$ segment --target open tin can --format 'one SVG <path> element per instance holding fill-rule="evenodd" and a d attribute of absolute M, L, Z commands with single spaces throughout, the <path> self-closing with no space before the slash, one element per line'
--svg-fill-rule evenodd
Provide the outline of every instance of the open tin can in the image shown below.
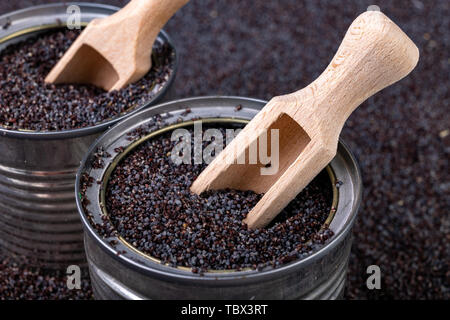
<path fill-rule="evenodd" d="M 177 268 L 168 266 L 134 248 L 120 237 L 113 236 L 108 238 L 102 237 L 93 225 L 102 223 L 105 216 L 104 193 L 110 174 L 119 161 L 130 151 L 145 141 L 159 134 L 192 124 L 194 120 L 201 119 L 205 123 L 218 123 L 232 126 L 238 124 L 242 126 L 254 117 L 267 102 L 253 99 L 236 97 L 204 97 L 181 100 L 167 103 L 144 110 L 116 125 L 96 141 L 84 159 L 77 175 L 76 188 L 78 209 L 83 222 L 85 233 L 85 246 L 94 294 L 97 299 L 336 299 L 342 296 L 345 283 L 352 236 L 351 231 L 359 207 L 361 196 L 361 179 L 359 170 L 354 158 L 344 144 L 340 141 L 337 155 L 327 168 L 333 190 L 333 200 L 332 209 L 326 223 L 335 234 L 327 244 L 304 259 L 295 261 L 274 269 L 260 271 L 254 270 L 228 271 L 209 271 L 201 275 L 192 273 L 188 268 Z M 101 168 L 92 165 L 95 161 L 99 148 L 109 154 Z M 83 190 L 82 181 L 85 176 L 102 183 L 92 183 L 89 188 Z M 160 114 L 165 123 L 163 128 L 153 125 L 153 116 Z M 137 138 L 131 139 L 137 132 L 141 132 Z M 336 180 L 340 180 L 340 188 L 336 187 Z"/>
<path fill-rule="evenodd" d="M 150 101 L 135 106 L 120 116 L 90 127 L 64 131 L 40 132 L 11 130 L 0 126 L 0 249 L 7 254 L 25 256 L 30 265 L 34 264 L 48 268 L 65 268 L 71 264 L 85 264 L 82 226 L 78 215 L 73 191 L 76 173 L 81 160 L 92 143 L 103 132 L 122 119 L 160 101 L 164 97 L 174 81 L 177 65 L 176 52 L 171 40 L 165 32 L 161 31 L 156 41 L 169 44 L 172 48 L 174 65 L 173 70 L 168 80 L 159 89 Z M 69 18 L 68 7 L 76 4 L 80 9 L 81 26 L 86 26 L 91 20 L 108 16 L 116 12 L 120 8 L 99 4 L 74 2 L 37 6 L 13 12 L 0 17 L 0 25 L 8 25 L 0 31 L 0 51 L 9 45 L 50 30 L 64 27 Z"/>

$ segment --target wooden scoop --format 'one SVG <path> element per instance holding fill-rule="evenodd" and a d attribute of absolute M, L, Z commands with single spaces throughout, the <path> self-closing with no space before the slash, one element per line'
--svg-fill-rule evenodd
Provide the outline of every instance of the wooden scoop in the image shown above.
<path fill-rule="evenodd" d="M 413 70 L 418 61 L 419 55 L 418 49 L 402 30 L 381 12 L 370 11 L 362 14 L 352 23 L 337 53 L 323 74 L 306 88 L 291 94 L 274 97 L 200 175 L 193 183 L 191 191 L 198 194 L 211 189 L 225 189 L 250 190 L 265 194 L 248 215 L 245 221 L 249 228 L 260 228 L 266 226 L 336 155 L 339 135 L 346 120 L 361 103 L 377 92 L 401 79 Z M 264 129 L 269 134 L 271 129 L 278 129 L 278 148 L 279 154 L 278 169 L 275 174 L 270 174 L 272 164 L 265 164 L 259 161 L 254 165 L 247 161 L 243 164 L 239 164 L 240 160 L 245 159 L 264 136 Z M 268 153 L 272 153 L 271 146 L 275 133 L 268 138 L 267 146 Z"/>
<path fill-rule="evenodd" d="M 142 78 L 151 69 L 151 53 L 153 44 L 160 30 L 175 12 L 190 0 L 133 0 L 121 10 L 107 18 L 93 20 L 81 34 L 47 76 L 45 81 L 49 83 L 81 83 L 92 84 L 102 88 L 107 91 L 117 90 Z"/>

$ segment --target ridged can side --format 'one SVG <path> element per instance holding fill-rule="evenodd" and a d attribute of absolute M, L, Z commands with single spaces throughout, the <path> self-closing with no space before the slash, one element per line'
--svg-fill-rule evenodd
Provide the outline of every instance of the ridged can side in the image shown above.
<path fill-rule="evenodd" d="M 173 82 L 176 71 L 176 57 L 172 76 L 166 84 L 152 100 L 138 107 L 134 111 L 96 126 L 79 129 L 56 132 L 13 131 L 0 127 L 0 243 L 1 251 L 11 256 L 25 256 L 30 266 L 35 265 L 47 268 L 64 268 L 71 264 L 84 265 L 86 261 L 83 244 L 83 229 L 77 210 L 74 193 L 74 184 L 77 170 L 86 152 L 98 136 L 121 119 L 161 100 Z M 6 29 L 0 30 L 0 51 L 10 44 L 55 27 L 68 19 L 67 7 L 74 4 L 81 8 L 81 22 L 85 24 L 93 19 L 109 16 L 120 8 L 105 5 L 88 3 L 62 3 L 32 7 L 7 14 L 0 17 L 0 22 L 8 21 L 11 25 Z M 171 40 L 163 30 L 156 41 L 167 42 L 173 47 Z"/>
<path fill-rule="evenodd" d="M 93 238 L 86 237 L 85 242 L 91 282 L 95 298 L 101 300 L 146 300 L 197 299 L 201 300 L 208 299 L 235 299 L 239 300 L 258 299 L 319 300 L 333 300 L 342 298 L 345 286 L 349 253 L 351 248 L 351 235 L 349 234 L 340 244 L 321 259 L 317 259 L 313 263 L 289 272 L 280 270 L 276 276 L 270 277 L 263 277 L 264 272 L 261 272 L 262 279 L 256 278 L 245 281 L 244 274 L 229 281 L 223 281 L 205 276 L 205 279 L 198 279 L 188 278 L 175 280 L 155 275 L 144 274 L 137 270 L 110 257 L 107 253 L 97 246 Z"/>
<path fill-rule="evenodd" d="M 338 190 L 337 210 L 330 225 L 335 234 L 327 245 L 303 260 L 295 261 L 278 268 L 265 271 L 207 272 L 203 275 L 194 274 L 190 271 L 166 266 L 151 260 L 120 242 L 114 246 L 109 243 L 112 238 L 104 239 L 95 230 L 88 219 L 81 203 L 81 199 L 77 199 L 78 209 L 82 218 L 85 232 L 85 246 L 94 294 L 97 299 L 277 299 L 340 299 L 343 294 L 352 239 L 351 229 L 359 207 L 361 192 L 361 178 L 356 162 L 344 144 L 340 141 L 337 155 L 330 165 L 335 176 L 342 184 Z M 200 118 L 204 120 L 220 118 L 225 121 L 251 120 L 264 105 L 265 101 L 236 97 L 203 97 L 176 101 L 160 105 L 141 112 L 123 121 L 108 131 L 93 145 L 83 161 L 77 176 L 76 189 L 80 191 L 81 174 L 88 174 L 95 180 L 100 180 L 105 177 L 105 173 L 117 154 L 113 149 L 130 144 L 128 133 L 132 132 L 157 114 L 162 114 L 167 125 L 185 122 Z M 100 203 L 100 186 L 93 184 L 84 195 L 91 202 L 86 208 L 95 221 L 101 221 L 102 207 Z M 90 164 L 93 158 L 93 153 L 100 146 L 113 156 L 105 160 L 105 167 L 101 169 L 93 169 Z M 236 109 L 237 104 L 243 107 Z M 185 113 L 186 108 L 191 109 Z"/>

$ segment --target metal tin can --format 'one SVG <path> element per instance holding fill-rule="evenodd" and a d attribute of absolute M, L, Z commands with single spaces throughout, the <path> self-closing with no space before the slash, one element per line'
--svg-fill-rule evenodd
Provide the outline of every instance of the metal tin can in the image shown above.
<path fill-rule="evenodd" d="M 76 172 L 82 159 L 89 147 L 98 136 L 118 121 L 140 110 L 161 100 L 173 83 L 176 72 L 177 60 L 174 48 L 174 70 L 169 79 L 152 100 L 119 117 L 91 127 L 64 131 L 52 132 L 14 131 L 0 127 L 0 244 L 2 251 L 11 256 L 17 255 L 26 256 L 30 264 L 34 264 L 50 268 L 66 267 L 70 264 L 85 264 L 82 227 L 77 211 L 73 192 Z M 0 16 L 0 25 L 8 24 L 8 28 L 0 30 L 0 51 L 9 45 L 50 29 L 60 27 L 68 18 L 67 9 L 69 5 L 78 5 L 81 10 L 81 24 L 85 25 L 93 19 L 109 16 L 120 8 L 105 5 L 88 3 L 62 3 L 32 7 Z M 168 43 L 173 47 L 170 37 L 162 30 L 156 41 Z"/>
<path fill-rule="evenodd" d="M 360 204 L 361 192 L 361 179 L 359 170 L 354 158 L 343 143 L 339 143 L 337 156 L 330 164 L 328 169 L 334 179 L 339 179 L 341 186 L 334 189 L 333 209 L 327 222 L 335 234 L 327 245 L 303 260 L 295 261 L 280 267 L 266 271 L 251 270 L 227 272 L 207 272 L 203 275 L 195 274 L 185 268 L 175 268 L 164 265 L 152 258 L 141 253 L 119 238 L 106 239 L 99 235 L 88 219 L 101 223 L 104 210 L 102 195 L 105 185 L 93 183 L 83 194 L 80 193 L 82 176 L 88 175 L 95 180 L 105 182 L 115 164 L 124 152 L 117 149 L 125 146 L 125 152 L 158 132 L 150 132 L 138 141 L 130 142 L 130 135 L 143 125 L 148 124 L 154 115 L 161 114 L 167 126 L 166 131 L 200 118 L 207 122 L 236 123 L 245 123 L 253 118 L 266 102 L 247 98 L 233 97 L 202 97 L 182 100 L 166 103 L 143 111 L 121 122 L 98 139 L 84 159 L 77 175 L 76 189 L 78 209 L 83 222 L 85 233 L 85 246 L 94 294 L 97 299 L 334 299 L 342 297 L 345 282 L 352 237 L 351 230 Z M 104 160 L 105 164 L 103 168 L 92 168 L 92 163 L 98 148 L 102 148 L 112 156 Z M 83 208 L 83 199 L 88 199 L 88 205 Z M 120 240 L 112 247 L 110 240 Z"/>

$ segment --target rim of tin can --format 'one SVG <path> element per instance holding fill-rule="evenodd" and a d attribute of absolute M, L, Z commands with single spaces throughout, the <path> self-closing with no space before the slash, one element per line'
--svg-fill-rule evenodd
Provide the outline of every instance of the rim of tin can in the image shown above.
<path fill-rule="evenodd" d="M 117 117 L 106 120 L 96 125 L 82 128 L 58 131 L 45 131 L 21 130 L 12 130 L 0 125 L 0 136 L 27 139 L 37 139 L 41 140 L 50 139 L 63 139 L 86 136 L 104 131 L 126 118 L 139 112 L 160 101 L 164 96 L 170 87 L 172 86 L 178 70 L 179 57 L 175 45 L 167 32 L 161 29 L 155 41 L 161 41 L 169 44 L 173 51 L 174 57 L 174 65 L 172 73 L 161 89 L 156 94 L 153 98 L 140 105 L 138 104 L 134 106 L 133 110 L 123 113 Z M 120 7 L 110 5 L 82 2 L 62 2 L 64 3 L 46 4 L 33 6 L 10 12 L 0 16 L 0 26 L 2 21 L 13 21 L 14 17 L 20 17 L 19 22 L 25 19 L 22 15 L 28 15 L 28 17 L 38 17 L 32 13 L 48 10 L 53 10 L 56 12 L 62 9 L 64 10 L 58 13 L 62 15 L 66 14 L 66 8 L 71 5 L 76 5 L 82 8 L 95 10 L 96 9 L 110 11 L 111 14 L 121 9 Z M 39 24 L 33 27 L 25 26 L 11 33 L 0 30 L 0 45 L 17 37 L 49 29 L 63 28 L 67 24 L 49 23 Z M 86 26 L 88 22 L 82 22 L 81 25 Z"/>
<path fill-rule="evenodd" d="M 147 134 L 132 143 L 114 157 L 108 165 L 102 178 L 102 182 L 100 190 L 100 196 L 99 198 L 102 214 L 109 219 L 111 223 L 110 216 L 106 207 L 106 192 L 109 181 L 113 172 L 122 160 L 124 159 L 137 148 L 147 141 L 156 138 L 161 135 L 179 128 L 193 127 L 195 121 L 191 120 L 189 121 L 172 124 Z M 333 219 L 337 209 L 339 194 L 338 187 L 336 186 L 337 180 L 333 170 L 330 165 L 327 165 L 325 169 L 331 184 L 332 194 L 332 201 L 330 210 L 326 219 L 322 225 L 321 230 L 329 226 Z M 193 267 L 175 266 L 175 267 L 161 261 L 161 260 L 146 253 L 133 246 L 125 239 L 120 235 L 116 237 L 127 247 L 138 254 L 157 263 L 170 267 L 192 272 Z M 229 124 L 248 124 L 251 120 L 245 120 L 229 118 L 208 118 L 206 119 L 202 119 L 202 124 L 214 124 L 223 123 L 224 125 Z M 226 269 L 222 270 L 212 269 L 208 269 L 204 272 L 211 273 L 217 273 L 238 272 L 237 269 Z M 238 271 L 246 271 L 252 270 L 251 268 L 242 268 Z M 306 244 L 310 243 L 311 239 L 306 242 Z"/>
<path fill-rule="evenodd" d="M 360 183 L 356 185 L 355 199 L 349 217 L 337 234 L 333 236 L 331 241 L 326 244 L 318 250 L 299 260 L 294 261 L 278 267 L 260 271 L 256 270 L 251 270 L 216 273 L 217 272 L 206 272 L 202 275 L 168 266 L 146 259 L 150 265 L 145 265 L 123 254 L 117 256 L 117 251 L 100 235 L 96 231 L 88 219 L 86 213 L 83 208 L 79 197 L 81 177 L 91 156 L 97 149 L 103 137 L 106 137 L 116 129 L 124 127 L 135 118 L 139 117 L 145 113 L 150 113 L 165 107 L 178 107 L 182 105 L 193 104 L 203 106 L 208 106 L 210 100 L 228 101 L 230 106 L 236 102 L 258 104 L 262 107 L 267 103 L 267 101 L 251 98 L 235 96 L 205 96 L 177 100 L 153 106 L 147 109 L 142 110 L 111 128 L 98 138 L 85 155 L 77 172 L 76 178 L 75 191 L 77 207 L 83 224 L 84 229 L 100 246 L 109 255 L 123 264 L 145 275 L 151 275 L 163 280 L 172 280 L 180 282 L 189 283 L 196 280 L 199 283 L 219 282 L 231 285 L 238 279 L 241 284 L 246 282 L 251 283 L 275 278 L 279 273 L 294 271 L 301 266 L 306 267 L 327 254 L 328 251 L 334 248 L 342 242 L 354 224 L 361 201 L 362 194 L 361 173 L 358 165 L 354 156 L 345 143 L 340 138 L 339 146 L 343 151 L 354 170 L 355 178 Z M 169 110 L 165 110 L 162 114 L 176 110 L 180 108 L 170 109 Z"/>

